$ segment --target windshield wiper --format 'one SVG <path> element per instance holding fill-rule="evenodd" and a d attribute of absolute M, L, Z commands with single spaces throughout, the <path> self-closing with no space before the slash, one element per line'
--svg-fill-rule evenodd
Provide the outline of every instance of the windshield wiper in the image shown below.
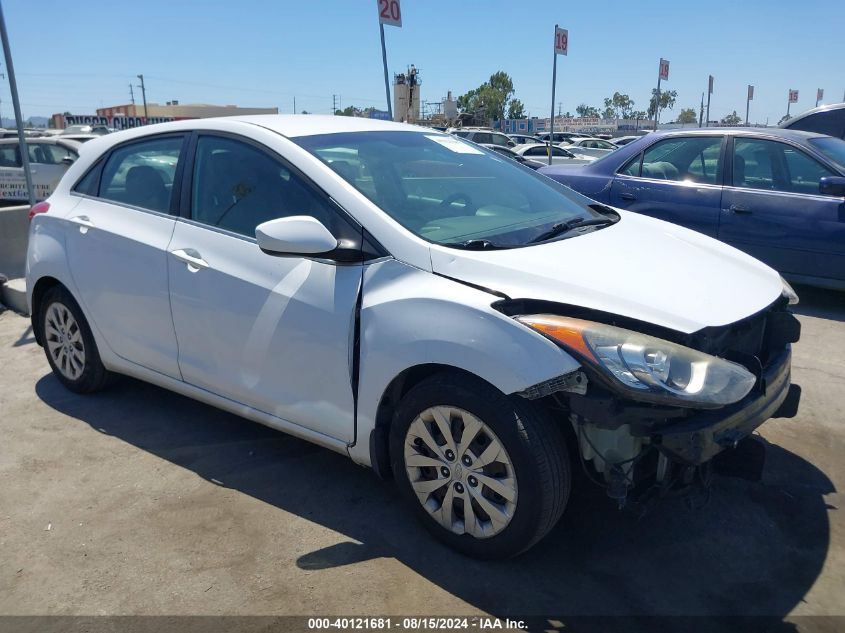
<path fill-rule="evenodd" d="M 567 221 L 554 224 L 548 231 L 544 232 L 532 239 L 527 243 L 531 244 L 541 242 L 560 236 L 575 229 L 588 226 L 596 226 L 614 224 L 617 220 L 606 217 L 604 218 L 586 219 L 577 217 Z"/>
<path fill-rule="evenodd" d="M 458 243 L 446 243 L 445 246 L 456 248 L 460 248 L 468 250 L 491 250 L 507 248 L 507 247 L 496 244 L 486 239 L 472 239 Z"/>

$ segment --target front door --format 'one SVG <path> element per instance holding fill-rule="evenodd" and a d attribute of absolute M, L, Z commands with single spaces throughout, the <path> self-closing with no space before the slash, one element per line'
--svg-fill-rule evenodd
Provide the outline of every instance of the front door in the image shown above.
<path fill-rule="evenodd" d="M 719 238 L 768 264 L 782 273 L 840 280 L 845 280 L 845 200 L 841 197 L 828 196 L 819 194 L 819 179 L 836 174 L 796 146 L 778 141 L 738 136 L 733 140 L 732 165 L 732 182 L 724 190 Z"/>
<path fill-rule="evenodd" d="M 352 385 L 352 352 L 355 308 L 362 276 L 361 264 L 345 265 L 311 258 L 273 256 L 260 251 L 255 239 L 255 226 L 270 219 L 296 215 L 312 215 L 331 230 L 344 219 L 330 200 L 276 156 L 250 142 L 234 137 L 202 134 L 197 137 L 194 162 L 183 203 L 190 217 L 177 222 L 168 257 L 172 312 L 179 348 L 179 364 L 184 381 L 232 400 L 331 437 L 351 442 L 354 438 L 354 403 Z"/>
<path fill-rule="evenodd" d="M 611 187 L 610 205 L 681 225 L 713 237 L 717 236 L 721 195 L 721 161 L 723 137 L 714 135 L 687 137 L 672 137 L 655 143 L 623 167 L 616 176 Z"/>
<path fill-rule="evenodd" d="M 171 213 L 174 181 L 185 135 L 170 135 L 127 144 L 113 149 L 102 169 L 99 188 L 94 185 L 71 211 L 66 223 L 66 245 L 70 270 L 79 294 L 79 298 L 112 351 L 126 360 L 179 379 L 176 344 L 170 310 L 167 271 L 167 247 L 176 223 Z"/>

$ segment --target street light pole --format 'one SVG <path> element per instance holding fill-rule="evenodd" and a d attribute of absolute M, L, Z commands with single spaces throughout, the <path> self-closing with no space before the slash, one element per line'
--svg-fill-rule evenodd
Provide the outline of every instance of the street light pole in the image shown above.
<path fill-rule="evenodd" d="M 0 1 L 0 33 L 9 79 L 10 89 L 16 121 L 21 158 L 30 206 L 34 205 L 36 201 L 29 158 L 28 149 L 25 138 L 14 69 L 2 6 Z"/>
<path fill-rule="evenodd" d="M 555 47 L 553 50 L 553 75 L 551 99 L 551 104 L 550 129 L 548 151 L 548 164 L 552 166 L 552 149 L 554 138 L 555 97 L 556 81 L 556 69 L 557 51 Z M 555 37 L 557 37 L 557 32 L 558 26 L 556 23 L 555 28 Z"/>
<path fill-rule="evenodd" d="M 144 112 L 144 122 L 146 125 L 148 116 L 147 107 L 147 102 L 146 98 L 144 78 L 143 74 L 137 75 L 141 83 L 140 88 L 141 86 L 142 93 Z"/>

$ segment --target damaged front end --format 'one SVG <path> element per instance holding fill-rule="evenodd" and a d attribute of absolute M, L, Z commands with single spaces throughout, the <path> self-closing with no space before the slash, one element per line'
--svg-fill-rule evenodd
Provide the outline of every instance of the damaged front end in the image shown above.
<path fill-rule="evenodd" d="M 546 399 L 550 407 L 572 425 L 581 459 L 599 477 L 609 496 L 623 505 L 635 484 L 648 479 L 662 487 L 677 479 L 691 481 L 697 470 L 725 449 L 734 448 L 768 418 L 795 417 L 801 389 L 790 382 L 791 344 L 800 337 L 800 324 L 788 310 L 789 298 L 784 296 L 763 311 L 728 326 L 706 328 L 692 334 L 683 334 L 609 315 L 577 313 L 560 306 L 552 312 L 549 305 L 538 306 L 517 301 L 500 303 L 499 308 L 561 345 L 582 362 L 583 369 L 534 386 L 518 394 L 529 399 Z"/>

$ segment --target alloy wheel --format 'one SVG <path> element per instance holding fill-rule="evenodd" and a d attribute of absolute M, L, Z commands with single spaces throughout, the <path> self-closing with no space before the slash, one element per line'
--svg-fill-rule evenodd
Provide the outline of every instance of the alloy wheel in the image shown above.
<path fill-rule="evenodd" d="M 85 365 L 85 348 L 79 325 L 68 308 L 62 303 L 54 302 L 47 308 L 45 317 L 44 328 L 45 340 L 48 352 L 56 367 L 64 377 L 70 380 L 76 380 L 82 375 Z"/>

